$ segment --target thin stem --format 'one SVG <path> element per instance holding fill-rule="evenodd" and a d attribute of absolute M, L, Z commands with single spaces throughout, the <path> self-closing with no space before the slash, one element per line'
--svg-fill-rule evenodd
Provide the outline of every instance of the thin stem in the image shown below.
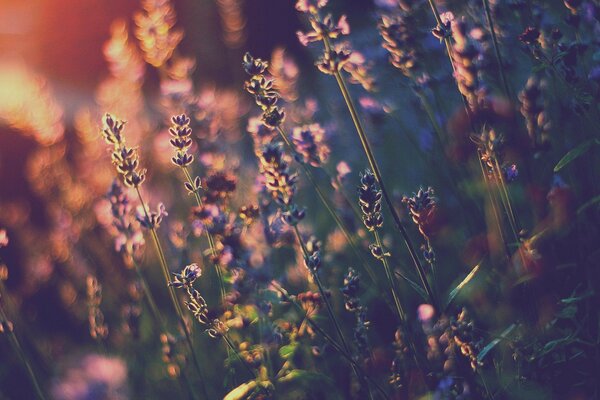
<path fill-rule="evenodd" d="M 311 318 L 306 314 L 298 303 L 288 295 L 287 291 L 274 281 L 270 284 L 281 294 L 283 298 L 290 302 L 300 313 L 304 315 L 304 318 L 314 330 L 324 337 L 327 342 L 345 359 L 349 362 L 350 365 L 370 382 L 382 395 L 386 399 L 390 398 L 380 385 L 364 371 L 352 357 L 349 352 L 342 348 L 342 346 L 333 338 L 328 334 Z"/>
<path fill-rule="evenodd" d="M 34 387 L 37 397 L 42 400 L 45 400 L 46 398 L 43 392 L 29 360 L 20 343 L 15 333 L 14 334 L 14 329 L 8 329 L 8 333 L 9 339 L 15 351 L 26 369 L 30 379 Z M 4 310 L 0 302 L 0 321 L 9 321 Z M 0 298 L 2 294 L 0 291 Z M 0 287 L 2 284 L 0 281 Z"/>
<path fill-rule="evenodd" d="M 350 351 L 348 345 L 345 339 L 340 326 L 335 315 L 327 294 L 316 271 L 311 270 L 312 276 L 324 301 L 329 316 L 335 328 L 344 349 L 348 354 Z M 294 225 L 294 232 L 302 250 L 305 259 L 308 260 L 310 255 L 303 240 L 299 231 L 298 227 Z M 354 365 L 352 367 L 355 374 L 361 382 L 365 382 L 365 378 Z M 366 385 L 369 391 L 368 386 Z"/>
<path fill-rule="evenodd" d="M 231 352 L 233 352 L 236 356 L 236 357 L 249 373 L 255 381 L 257 379 L 257 375 L 255 373 L 245 361 L 239 354 L 233 343 L 230 338 L 226 335 L 222 335 L 223 338 Z"/>
<path fill-rule="evenodd" d="M 399 297 L 396 291 L 396 287 L 394 282 L 392 273 L 386 256 L 384 255 L 381 259 L 382 263 L 383 263 L 389 286 L 401 324 L 404 324 L 406 321 L 406 315 L 400 302 Z M 376 229 L 373 233 L 376 240 L 377 246 L 384 252 L 383 244 L 379 233 Z"/>
<path fill-rule="evenodd" d="M 433 306 L 438 308 L 437 300 L 427 280 L 425 271 L 414 248 L 413 244 L 396 211 L 384 183 L 381 173 L 362 125 L 355 107 L 344 80 L 339 71 L 336 71 L 334 75 L 341 91 L 349 111 L 370 166 L 381 189 L 383 196 L 397 228 L 400 232 L 421 280 L 423 287 L 428 295 Z"/>
<path fill-rule="evenodd" d="M 160 329 L 164 332 L 168 332 L 167 326 L 165 320 L 156 304 L 154 297 L 150 289 L 149 285 L 142 272 L 139 264 L 133 259 L 133 264 L 137 275 L 142 287 L 145 296 L 152 313 Z M 181 378 L 187 386 L 192 398 L 196 398 L 196 395 L 190 382 L 186 375 L 182 372 Z M 206 399 L 210 398 L 207 393 L 205 388 L 204 394 Z"/>
<path fill-rule="evenodd" d="M 377 279 L 376 275 L 361 253 L 356 242 L 340 218 L 329 200 L 322 191 L 318 185 L 311 171 L 305 163 L 298 161 L 311 184 L 314 188 L 320 200 L 328 212 L 332 217 L 344 236 L 347 242 L 355 254 L 359 259 L 364 269 L 375 284 L 377 284 Z M 292 153 L 296 153 L 295 148 L 281 127 L 278 127 L 277 130 L 286 145 Z"/>
<path fill-rule="evenodd" d="M 510 97 L 510 91 L 505 73 L 502 59 L 494 26 L 493 19 L 491 13 L 489 2 L 488 0 L 482 0 L 484 6 L 486 17 L 488 22 L 493 44 L 494 49 L 497 60 L 500 73 L 506 97 L 509 99 Z"/>
<path fill-rule="evenodd" d="M 511 254 L 510 252 L 510 248 L 504 234 L 502 227 L 500 216 L 494 196 L 490 187 L 489 179 L 485 170 L 484 164 L 481 158 L 481 153 L 479 149 L 477 154 L 479 163 L 484 181 L 486 192 L 488 195 L 489 201 L 493 209 L 494 218 L 496 222 L 497 228 L 503 244 L 506 257 L 509 261 Z"/>
<path fill-rule="evenodd" d="M 213 262 L 217 275 L 219 281 L 219 285 L 221 297 L 221 301 L 224 307 L 225 303 L 226 293 L 223 281 L 223 273 L 220 266 L 217 262 Z M 215 259 L 217 255 L 215 241 L 211 233 L 207 229 L 205 231 L 212 257 Z M 193 185 L 193 181 L 187 167 L 181 167 L 187 180 L 190 185 Z M 196 202 L 200 208 L 203 204 L 203 203 L 201 198 L 197 191 L 193 191 Z"/>
<path fill-rule="evenodd" d="M 332 322 L 333 323 L 338 335 L 345 350 L 348 351 L 348 347 L 341 329 L 328 298 L 328 297 L 316 272 L 311 271 L 312 275 L 318 287 L 320 293 L 326 306 L 327 311 Z M 300 246 L 305 259 L 308 260 L 310 255 L 303 240 L 299 231 L 298 227 L 294 225 L 293 229 Z"/>
<path fill-rule="evenodd" d="M 161 245 L 155 228 L 151 226 L 150 231 L 157 254 L 158 254 L 161 268 L 170 296 L 172 302 L 177 314 L 179 323 L 185 335 L 192 357 L 196 369 L 199 375 L 204 392 L 206 393 L 206 389 L 204 383 L 204 377 L 201 371 L 200 364 L 195 353 L 190 333 L 184 319 L 182 310 L 176 295 L 174 287 L 169 284 L 170 280 L 169 271 L 165 255 Z M 144 212 L 146 220 L 150 221 L 146 206 L 138 186 L 135 189 Z"/>

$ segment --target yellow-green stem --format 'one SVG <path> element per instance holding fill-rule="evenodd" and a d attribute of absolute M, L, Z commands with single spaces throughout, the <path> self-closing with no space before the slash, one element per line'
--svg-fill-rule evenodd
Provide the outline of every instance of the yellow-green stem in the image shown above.
<path fill-rule="evenodd" d="M 392 273 L 386 256 L 382 255 L 381 261 L 384 267 L 390 290 L 392 294 L 397 313 L 401 324 L 404 324 L 406 321 L 406 315 L 400 302 L 399 297 L 396 290 L 396 286 L 394 282 Z M 385 252 L 381 238 L 378 231 L 374 229 L 373 233 L 376 240 L 376 245 L 380 248 L 382 252 Z"/>
<path fill-rule="evenodd" d="M 318 289 L 325 304 L 328 315 L 332 322 L 339 337 L 343 347 L 348 354 L 350 351 L 338 321 L 333 310 L 333 308 L 318 275 L 317 271 L 310 270 L 312 277 L 317 285 Z M 310 255 L 298 228 L 295 224 L 293 227 L 295 235 L 302 250 L 303 256 L 307 262 L 310 256 Z M 361 382 L 365 382 L 365 378 L 354 365 L 352 367 L 355 374 Z M 367 383 L 367 389 L 370 391 Z"/>
<path fill-rule="evenodd" d="M 8 336 L 12 346 L 26 369 L 35 391 L 38 398 L 42 400 L 45 400 L 46 398 L 42 390 L 38 380 L 29 360 L 20 343 L 15 333 L 14 334 L 14 329 L 9 329 Z M 2 304 L 0 302 L 0 319 L 3 321 L 8 321 L 8 317 L 4 311 Z M 3 294 L 0 291 L 0 301 Z M 2 285 L 1 281 L 0 285 Z"/>
<path fill-rule="evenodd" d="M 384 199 L 394 221 L 396 227 L 399 231 L 408 250 L 415 267 L 421 280 L 422 285 L 429 297 L 431 304 L 438 309 L 438 302 L 428 282 L 424 268 L 422 266 L 411 240 L 396 211 L 385 185 L 379 168 L 353 102 L 341 73 L 337 70 L 334 75 L 351 116 L 369 164 L 381 189 Z M 327 39 L 324 43 L 328 43 Z"/>
<path fill-rule="evenodd" d="M 213 262 L 219 283 L 220 292 L 222 305 L 225 306 L 226 293 L 223 280 L 223 273 L 220 266 L 217 262 L 214 262 L 217 256 L 217 252 L 214 239 L 211 233 L 205 228 L 205 232 L 212 258 L 213 258 Z M 187 167 L 181 167 L 187 180 L 190 185 L 193 185 L 193 181 Z M 198 192 L 194 189 L 194 196 L 198 207 L 201 207 L 203 204 L 202 200 Z"/>
<path fill-rule="evenodd" d="M 340 218 L 335 211 L 333 206 L 324 194 L 318 185 L 312 173 L 306 164 L 302 162 L 299 162 L 304 172 L 311 184 L 314 188 L 319 198 L 343 234 L 347 242 L 355 254 L 359 259 L 363 267 L 373 282 L 373 283 L 377 284 L 377 279 L 376 275 L 358 248 L 358 246 L 350 233 Z M 281 127 L 278 127 L 278 131 L 281 137 L 284 141 L 289 149 L 292 153 L 296 152 L 295 148 Z"/>
<path fill-rule="evenodd" d="M 299 313 L 304 314 L 304 318 L 314 330 L 324 337 L 329 344 L 345 359 L 352 366 L 355 371 L 357 371 L 381 393 L 386 400 L 390 397 L 387 394 L 376 381 L 375 381 L 358 365 L 349 352 L 344 349 L 339 343 L 322 329 L 311 317 L 307 315 L 299 304 L 292 298 L 288 295 L 287 291 L 280 286 L 277 282 L 273 281 L 271 284 L 282 296 L 285 299 L 291 303 L 296 308 Z"/>
<path fill-rule="evenodd" d="M 506 97 L 510 100 L 510 91 L 505 73 L 501 55 L 492 17 L 489 2 L 488 0 L 482 0 L 484 6 L 485 12 L 488 22 L 497 61 Z"/>
<path fill-rule="evenodd" d="M 170 279 L 168 265 L 157 233 L 154 227 L 149 228 L 154 245 L 159 258 L 159 262 L 170 296 L 173 305 L 176 311 L 179 323 L 185 335 L 195 367 L 199 375 L 204 392 L 206 393 L 206 389 L 204 383 L 204 377 L 201 370 L 199 362 L 195 353 L 190 333 L 184 319 L 183 313 L 175 292 L 175 288 L 169 285 Z M 150 221 L 146 205 L 140 191 L 138 186 L 135 189 L 144 213 L 146 220 Z"/>

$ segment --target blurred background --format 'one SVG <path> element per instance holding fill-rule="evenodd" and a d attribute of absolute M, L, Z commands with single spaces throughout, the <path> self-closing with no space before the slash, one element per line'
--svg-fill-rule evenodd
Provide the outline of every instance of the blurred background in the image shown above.
<path fill-rule="evenodd" d="M 131 286 L 133 270 L 116 251 L 106 195 L 115 174 L 100 133 L 102 116 L 108 111 L 125 120 L 128 144 L 139 146 L 143 166 L 149 169 L 146 193 L 150 204 L 165 203 L 171 215 L 161 228 L 173 266 L 203 255 L 186 250 L 190 206 L 170 163 L 167 128 L 170 116 L 184 111 L 192 116 L 198 169 L 231 177 L 237 186 L 232 208 L 257 202 L 257 168 L 247 121 L 260 112 L 243 88 L 246 77 L 240 63 L 245 52 L 271 61 L 272 73 L 281 83 L 289 125 L 318 121 L 324 128 L 332 152 L 325 171 L 314 172 L 369 257 L 368 236 L 336 189 L 343 186 L 353 194 L 366 162 L 335 80 L 313 67 L 320 49 L 301 46 L 295 32 L 307 29 L 291 0 L 0 0 L 0 281 L 3 305 L 36 369 L 56 399 L 122 399 L 136 392 L 154 399 L 172 396 L 173 382 L 165 373 L 164 353 L 150 318 L 142 314 L 140 339 L 125 327 L 130 310 L 122 306 L 140 301 Z M 353 81 L 352 92 L 399 210 L 405 210 L 401 197 L 431 185 L 440 201 L 432 224 L 437 257 L 443 264 L 438 278 L 448 289 L 484 259 L 492 265 L 465 298 L 485 332 L 500 332 L 513 321 L 523 321 L 541 340 L 527 343 L 538 350 L 563 337 L 583 337 L 597 328 L 586 285 L 598 284 L 589 268 L 598 265 L 598 207 L 577 208 L 598 194 L 597 160 L 578 160 L 557 175 L 552 169 L 566 152 L 597 133 L 574 100 L 581 87 L 589 110 L 597 105 L 599 73 L 591 74 L 599 58 L 597 1 L 579 2 L 491 1 L 509 77 L 510 100 L 503 94 L 480 1 L 438 1 L 439 6 L 467 18 L 474 27 L 468 34 L 482 52 L 481 72 L 491 104 L 480 120 L 498 126 L 507 136 L 506 160 L 518 167 L 519 178 L 509 188 L 523 231 L 511 251 L 524 247 L 530 256 L 523 264 L 506 262 L 494 225 L 468 121 L 443 47 L 430 31 L 437 24 L 424 0 L 331 0 L 328 9 L 335 15 L 347 14 L 359 65 L 367 70 L 365 81 Z M 519 398 L 550 398 L 545 388 L 555 385 L 562 398 L 580 398 L 576 382 L 589 382 L 597 357 L 580 355 L 579 343 L 557 348 L 578 357 L 555 362 L 554 346 L 530 375 L 532 383 Z M 558 25 L 568 40 L 586 42 L 580 52 L 573 89 L 540 67 L 517 37 L 532 23 L 549 33 Z M 410 82 L 391 65 L 377 28 L 381 15 L 413 6 L 418 44 L 424 50 L 418 78 Z M 303 180 L 298 201 L 309 210 L 305 223 L 324 243 L 330 268 L 325 275 L 339 309 L 344 310 L 339 288 L 346 268 L 356 263 L 329 217 Z M 388 380 L 395 326 L 376 287 L 363 290 L 373 327 L 374 373 Z M 542 126 L 552 145 L 539 152 L 530 142 L 518 94 L 535 74 L 546 79 L 544 109 L 552 123 Z M 0 399 L 31 399 L 34 393 L 30 381 L 9 344 L 0 337 Z M 108 341 L 115 354 L 109 356 L 90 338 L 86 278 L 93 274 L 104 287 L 102 307 L 111 330 Z M 305 289 L 306 273 L 291 249 L 273 249 L 282 271 L 277 271 L 296 292 Z M 205 360 L 211 382 L 237 382 L 235 377 L 223 378 L 225 351 L 214 346 Z M 409 263 L 399 235 L 388 233 L 384 238 L 397 268 Z M 160 304 L 169 304 L 158 269 L 147 270 Z M 210 304 L 218 302 L 218 289 L 210 285 L 211 271 L 200 285 Z M 414 314 L 421 301 L 403 280 L 400 285 Z M 587 304 L 562 319 L 554 316 L 579 300 Z M 249 240 L 256 251 L 257 265 L 263 263 L 260 244 L 251 241 L 262 232 L 251 231 Z M 418 93 L 430 100 L 436 111 L 426 114 Z M 200 349 L 213 343 L 205 335 L 196 337 Z M 581 24 L 573 22 L 573 7 L 579 8 Z M 146 250 L 144 261 L 156 263 L 153 252 Z M 513 349 L 505 349 L 501 359 L 510 361 Z M 410 224 L 413 240 L 422 241 L 418 231 Z M 435 137 L 436 123 L 448 135 Z M 513 386 L 510 380 L 499 382 L 500 386 Z M 401 217 L 412 225 L 407 211 Z M 355 323 L 346 315 L 346 326 Z"/>

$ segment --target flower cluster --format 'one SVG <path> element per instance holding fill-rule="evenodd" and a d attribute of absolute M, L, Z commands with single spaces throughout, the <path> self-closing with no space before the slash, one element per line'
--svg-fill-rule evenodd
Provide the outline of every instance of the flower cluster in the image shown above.
<path fill-rule="evenodd" d="M 375 84 L 374 80 L 369 72 L 370 66 L 363 55 L 354 50 L 348 42 L 335 42 L 335 40 L 350 33 L 350 27 L 344 14 L 336 22 L 331 14 L 321 15 L 322 8 L 326 6 L 327 1 L 315 1 L 297 0 L 296 9 L 307 16 L 311 29 L 307 32 L 298 31 L 297 35 L 301 44 L 306 46 L 314 42 L 324 42 L 324 53 L 315 64 L 322 73 L 333 75 L 345 70 L 350 76 L 350 82 L 362 85 L 367 90 L 372 90 Z"/>
<path fill-rule="evenodd" d="M 176 153 L 172 160 L 173 163 L 181 167 L 186 167 L 192 163 L 193 159 L 193 155 L 187 153 L 192 144 L 191 134 L 192 130 L 189 125 L 191 120 L 184 114 L 181 115 L 173 116 L 171 120 L 173 125 L 169 129 L 169 133 L 171 136 L 170 143 L 174 148 Z"/>
<path fill-rule="evenodd" d="M 273 80 L 266 77 L 265 73 L 269 63 L 258 58 L 251 57 L 250 53 L 245 53 L 243 60 L 242 65 L 246 73 L 250 75 L 250 79 L 245 83 L 245 89 L 254 96 L 256 102 L 261 108 L 263 112 L 261 122 L 268 128 L 275 129 L 281 126 L 285 118 L 285 114 L 284 110 L 279 108 L 276 104 L 279 98 L 278 92 L 273 89 Z"/>
<path fill-rule="evenodd" d="M 353 268 L 349 268 L 344 278 L 344 284 L 341 290 L 344 297 L 344 302 L 346 310 L 353 313 L 356 319 L 356 324 L 354 328 L 354 338 L 360 353 L 365 359 L 369 357 L 369 347 L 367 333 L 370 323 L 366 317 L 366 307 L 362 305 L 359 297 L 360 283 L 360 276 Z"/>
<path fill-rule="evenodd" d="M 115 250 L 124 256 L 126 260 L 135 260 L 138 256 L 145 243 L 143 235 L 137 223 L 132 219 L 132 208 L 130 199 L 119 182 L 114 180 L 107 195 L 111 207 L 112 221 L 112 227 L 114 227 L 116 232 L 115 237 Z"/>
<path fill-rule="evenodd" d="M 87 289 L 88 311 L 88 318 L 90 334 L 92 338 L 99 340 L 107 339 L 108 333 L 108 328 L 104 321 L 104 315 L 100 309 L 100 305 L 102 300 L 102 287 L 98 282 L 96 278 L 92 276 L 87 276 Z"/>
<path fill-rule="evenodd" d="M 298 174 L 290 172 L 289 164 L 285 159 L 283 150 L 280 144 L 271 143 L 263 147 L 259 160 L 262 173 L 265 179 L 265 187 L 275 201 L 280 205 L 286 207 L 292 205 L 298 178 Z"/>
<path fill-rule="evenodd" d="M 206 326 L 206 330 L 209 335 L 214 338 L 222 336 L 227 332 L 227 327 L 218 318 L 212 319 L 209 316 L 208 304 L 199 291 L 193 287 L 193 283 L 201 276 L 201 269 L 196 263 L 185 266 L 181 273 L 173 273 L 175 278 L 168 284 L 177 289 L 183 289 L 186 291 L 188 298 L 184 303 L 188 309 L 199 323 Z"/>
<path fill-rule="evenodd" d="M 440 337 L 440 342 L 445 348 L 444 352 L 447 358 L 444 367 L 445 372 L 450 373 L 458 369 L 457 358 L 459 355 L 467 359 L 472 370 L 476 371 L 481 364 L 477 357 L 481 347 L 481 340 L 475 333 L 473 320 L 469 317 L 466 309 L 463 308 L 457 317 L 450 320 L 444 332 Z"/>
<path fill-rule="evenodd" d="M 168 215 L 165 207 L 163 203 L 159 203 L 155 212 L 148 209 L 146 209 L 142 206 L 138 206 L 138 208 L 136 211 L 136 218 L 143 228 L 152 230 L 159 227 L 164 217 Z"/>
<path fill-rule="evenodd" d="M 428 240 L 431 234 L 432 223 L 435 216 L 436 206 L 436 200 L 433 189 L 430 187 L 425 190 L 422 188 L 411 197 L 404 196 L 402 202 L 407 205 L 412 219 L 425 239 Z"/>
<path fill-rule="evenodd" d="M 307 317 L 311 317 L 318 313 L 323 305 L 323 300 L 320 293 L 310 291 L 306 291 L 308 292 L 299 293 L 296 297 L 302 308 L 306 313 Z"/>
<path fill-rule="evenodd" d="M 325 131 L 318 123 L 312 124 L 294 128 L 292 135 L 292 140 L 295 145 L 297 151 L 302 156 L 303 162 L 311 165 L 317 167 L 326 162 L 330 153 L 330 148 L 325 142 Z"/>
<path fill-rule="evenodd" d="M 414 17 L 409 13 L 403 13 L 396 16 L 383 16 L 379 25 L 379 31 L 384 41 L 383 46 L 390 54 L 390 61 L 393 66 L 397 68 L 407 77 L 412 78 L 414 74 L 414 70 L 418 67 L 419 52 L 418 47 L 418 40 L 416 33 Z"/>
<path fill-rule="evenodd" d="M 380 228 L 383 224 L 383 217 L 381 211 L 382 192 L 377 183 L 375 176 L 369 169 L 360 174 L 361 185 L 358 187 L 359 197 L 359 203 L 362 213 L 363 222 L 368 230 L 372 232 L 373 231 Z"/>
<path fill-rule="evenodd" d="M 539 151 L 547 150 L 550 146 L 549 133 L 552 127 L 544 104 L 543 93 L 545 83 L 534 77 L 530 77 L 527 82 L 525 87 L 519 94 L 519 99 L 521 104 L 520 109 L 521 113 L 525 119 L 526 123 L 526 127 L 534 150 Z"/>
<path fill-rule="evenodd" d="M 177 46 L 183 38 L 183 31 L 174 28 L 176 21 L 176 17 L 174 9 L 169 0 L 144 0 L 142 3 L 143 11 L 137 12 L 134 16 L 134 20 L 136 24 L 135 35 L 139 40 L 146 62 L 157 68 L 162 66 L 172 55 Z"/>
<path fill-rule="evenodd" d="M 115 166 L 117 171 L 123 178 L 124 183 L 128 187 L 138 188 L 144 182 L 146 175 L 146 169 L 139 169 L 139 159 L 137 149 L 133 148 L 127 147 L 125 143 L 125 139 L 122 133 L 125 122 L 114 118 L 111 114 L 106 113 L 103 119 L 104 126 L 102 131 L 104 139 L 108 144 L 113 146 L 112 157 L 112 161 Z"/>

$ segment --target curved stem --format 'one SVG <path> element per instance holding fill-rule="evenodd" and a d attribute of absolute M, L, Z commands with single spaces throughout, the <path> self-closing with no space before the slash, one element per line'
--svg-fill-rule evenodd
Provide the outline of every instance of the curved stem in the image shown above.
<path fill-rule="evenodd" d="M 319 187 L 314 176 L 307 165 L 304 162 L 298 161 L 308 179 L 315 190 L 320 200 L 328 212 L 332 217 L 344 236 L 347 242 L 355 254 L 359 259 L 363 267 L 373 282 L 373 283 L 377 284 L 377 278 L 375 273 L 370 266 L 361 253 L 356 242 L 335 210 L 332 204 Z M 278 132 L 290 151 L 295 154 L 296 152 L 295 148 L 281 127 L 278 127 Z"/>
<path fill-rule="evenodd" d="M 37 396 L 40 400 L 47 400 L 42 390 L 39 382 L 29 360 L 18 339 L 13 329 L 10 329 L 8 335 L 11 343 L 15 351 L 26 369 L 30 379 L 33 385 L 35 392 Z M 3 323 L 3 321 L 9 321 L 0 302 L 0 319 Z"/>
<path fill-rule="evenodd" d="M 357 112 L 344 80 L 338 70 L 334 75 L 341 91 L 349 111 L 370 166 L 381 189 L 385 201 L 394 221 L 396 227 L 401 234 L 404 242 L 409 252 L 414 265 L 419 275 L 423 287 L 428 295 L 432 305 L 436 308 L 438 308 L 437 300 L 427 280 L 426 273 L 419 259 L 411 240 L 396 211 L 385 185 L 378 165 L 367 137 L 361 123 Z"/>
<path fill-rule="evenodd" d="M 219 264 L 215 262 L 213 264 L 215 268 L 218 278 L 221 297 L 221 301 L 224 307 L 225 303 L 226 293 L 223 281 L 223 273 Z M 214 238 L 207 229 L 205 231 L 212 257 L 215 258 L 217 255 L 216 247 Z M 187 167 L 181 167 L 187 180 L 190 185 L 193 185 L 193 181 Z M 197 191 L 193 191 L 196 202 L 199 207 L 200 207 L 204 204 Z"/>
<path fill-rule="evenodd" d="M 151 226 L 150 231 L 156 251 L 159 257 L 159 260 L 163 276 L 167 285 L 171 300 L 177 315 L 179 324 L 184 332 L 188 346 L 189 346 L 193 361 L 201 380 L 201 384 L 206 394 L 206 389 L 204 383 L 204 377 L 201 371 L 200 364 L 195 353 L 190 333 L 184 319 L 182 310 L 176 295 L 174 287 L 169 285 L 170 280 L 169 271 L 165 255 L 161 245 L 155 228 Z M 140 192 L 139 187 L 135 188 L 139 200 L 144 212 L 146 219 L 150 221 L 146 205 Z"/>
<path fill-rule="evenodd" d="M 296 301 L 289 296 L 287 292 L 277 283 L 274 281 L 270 284 L 281 294 L 283 298 L 290 302 L 300 313 L 304 315 L 304 318 L 313 329 L 326 339 L 327 342 L 357 371 L 382 394 L 385 399 L 389 399 L 388 395 L 378 383 L 364 371 L 352 357 L 349 352 L 344 349 L 339 343 L 322 329 L 311 317 L 307 315 Z"/>
<path fill-rule="evenodd" d="M 350 352 L 349 348 L 337 319 L 335 315 L 327 294 L 316 271 L 311 270 L 311 273 L 325 304 L 329 316 L 335 328 L 344 349 L 348 353 Z M 293 228 L 297 239 L 301 247 L 305 259 L 308 260 L 310 255 L 303 240 L 298 228 L 295 224 Z M 353 370 L 355 374 L 360 381 L 365 382 L 365 378 L 356 367 L 352 365 Z M 366 384 L 368 390 L 368 383 L 367 385 Z"/>
<path fill-rule="evenodd" d="M 404 324 L 406 321 L 406 315 L 404 311 L 398 296 L 390 267 L 385 254 L 381 259 L 382 263 L 383 263 L 389 286 L 389 288 L 392 294 L 395 305 L 401 324 Z M 380 236 L 378 231 L 376 229 L 373 233 L 376 240 L 377 247 L 378 245 L 382 252 L 384 252 L 383 243 Z"/>
<path fill-rule="evenodd" d="M 501 55 L 499 48 L 498 42 L 490 9 L 489 0 L 482 0 L 492 39 L 494 49 L 497 60 L 502 82 L 507 99 L 510 99 L 510 91 L 505 73 Z"/>

